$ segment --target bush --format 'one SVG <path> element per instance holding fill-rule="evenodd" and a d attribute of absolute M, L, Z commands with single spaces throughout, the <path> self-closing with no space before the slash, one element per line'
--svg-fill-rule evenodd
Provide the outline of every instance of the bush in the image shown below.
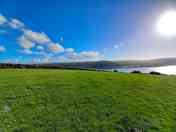
<path fill-rule="evenodd" d="M 155 75 L 161 75 L 161 73 L 153 71 L 151 72 L 150 73 L 150 74 Z"/>
<path fill-rule="evenodd" d="M 132 73 L 136 73 L 140 74 L 142 72 L 140 71 L 135 70 L 135 71 L 130 72 Z"/>
<path fill-rule="evenodd" d="M 113 70 L 113 72 L 118 72 L 118 70 Z"/>

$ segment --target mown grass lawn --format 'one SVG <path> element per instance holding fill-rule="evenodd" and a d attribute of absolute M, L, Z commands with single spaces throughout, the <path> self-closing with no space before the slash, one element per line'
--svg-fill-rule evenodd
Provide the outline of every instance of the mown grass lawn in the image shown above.
<path fill-rule="evenodd" d="M 87 71 L 71 70 L 44 70 L 40 69 L 34 70 L 22 70 L 9 69 L 5 70 L 0 70 L 0 132 L 176 132 L 176 76 L 160 76 L 141 74 L 132 74 L 103 72 Z"/>

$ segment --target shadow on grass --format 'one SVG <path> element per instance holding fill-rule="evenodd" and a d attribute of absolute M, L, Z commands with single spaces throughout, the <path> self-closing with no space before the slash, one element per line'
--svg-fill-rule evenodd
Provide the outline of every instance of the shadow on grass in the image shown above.
<path fill-rule="evenodd" d="M 129 117 L 131 116 L 125 116 L 123 117 L 118 121 L 116 126 L 114 127 L 116 128 L 118 132 L 148 132 L 152 130 L 157 131 L 159 131 L 159 129 L 151 124 L 151 122 L 150 122 L 141 116 Z"/>

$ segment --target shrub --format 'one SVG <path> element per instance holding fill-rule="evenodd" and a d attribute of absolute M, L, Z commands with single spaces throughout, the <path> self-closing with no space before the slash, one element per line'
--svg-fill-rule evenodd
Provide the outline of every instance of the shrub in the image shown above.
<path fill-rule="evenodd" d="M 118 70 L 113 70 L 113 72 L 118 72 Z"/>
<path fill-rule="evenodd" d="M 142 72 L 140 71 L 135 70 L 130 73 L 136 73 L 140 74 Z"/>
<path fill-rule="evenodd" d="M 161 73 L 153 71 L 151 71 L 150 74 L 155 75 L 161 75 Z"/>

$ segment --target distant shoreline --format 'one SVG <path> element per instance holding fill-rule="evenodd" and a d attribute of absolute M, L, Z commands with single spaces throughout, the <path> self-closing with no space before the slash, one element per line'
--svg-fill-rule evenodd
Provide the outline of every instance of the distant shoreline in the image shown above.
<path fill-rule="evenodd" d="M 176 65 L 176 58 L 165 58 L 163 59 L 144 60 L 134 60 L 124 61 L 98 61 L 80 62 L 76 62 L 58 63 L 47 63 L 29 64 L 22 64 L 4 63 L 0 63 L 0 68 L 46 68 L 57 69 L 55 68 L 62 69 L 95 69 L 93 70 L 100 69 L 111 69 L 122 68 L 126 68 L 131 67 L 129 68 L 146 67 L 156 67 L 165 66 Z"/>

